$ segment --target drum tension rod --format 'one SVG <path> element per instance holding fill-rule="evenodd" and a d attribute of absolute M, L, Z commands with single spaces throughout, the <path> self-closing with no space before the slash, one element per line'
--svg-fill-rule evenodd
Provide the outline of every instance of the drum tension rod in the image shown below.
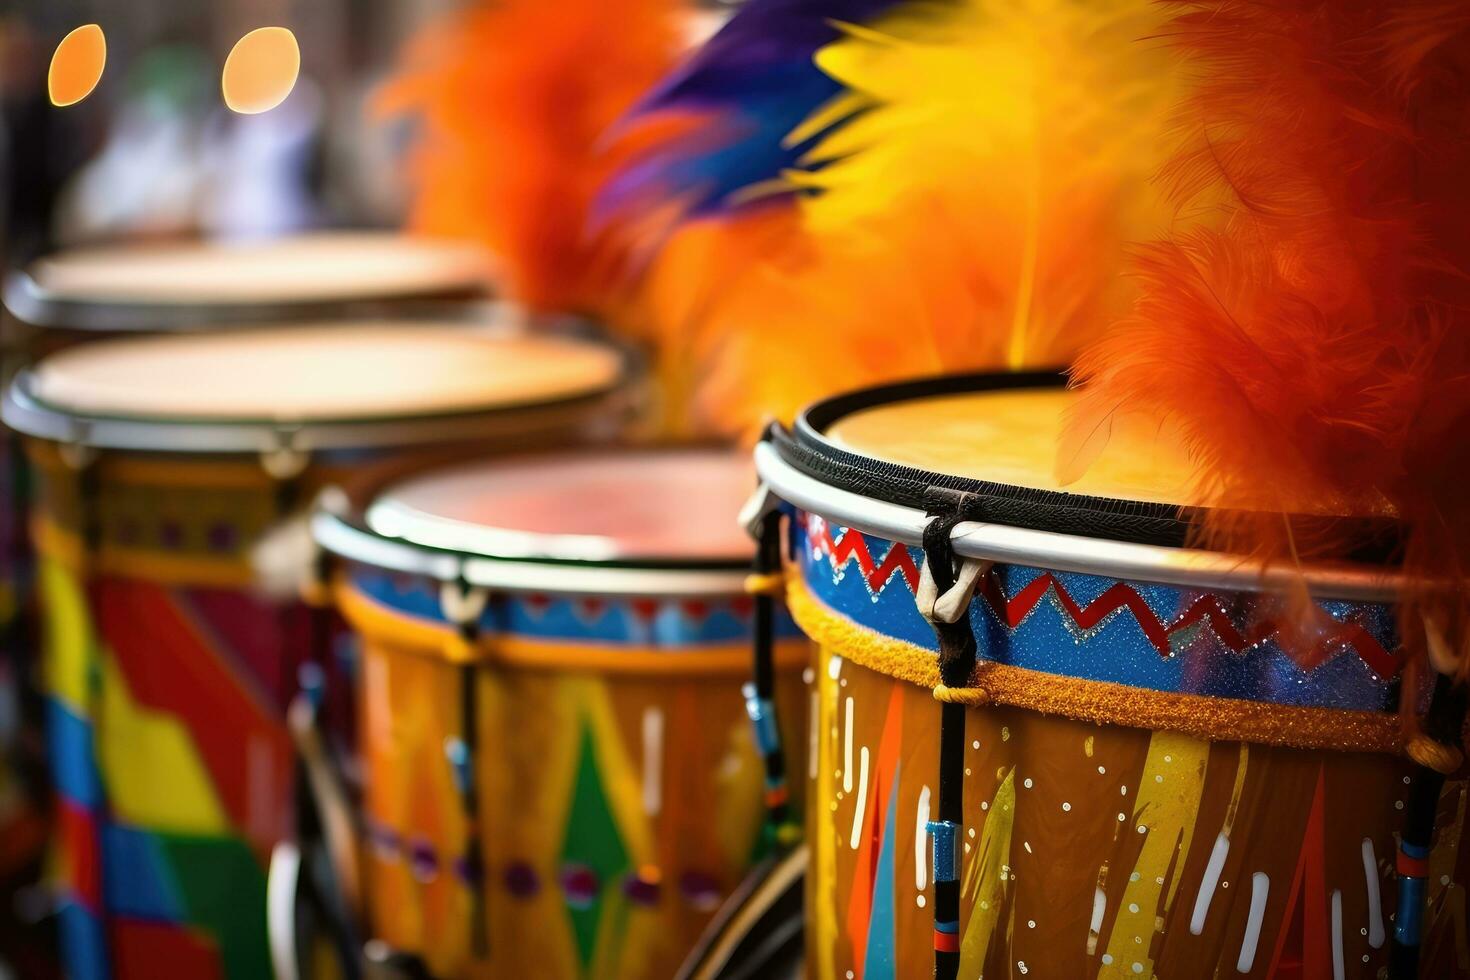
<path fill-rule="evenodd" d="M 756 745 L 762 756 L 765 772 L 765 801 L 767 812 L 767 829 L 777 847 L 784 850 L 797 842 L 801 830 L 791 816 L 786 766 L 775 703 L 774 634 L 777 603 L 784 594 L 781 537 L 783 516 L 779 501 L 763 483 L 742 510 L 740 520 L 757 545 L 751 573 L 745 580 L 745 590 L 754 599 L 752 681 L 743 686 L 747 712 L 753 726 Z"/>
<path fill-rule="evenodd" d="M 464 879 L 471 896 L 471 950 L 481 960 L 488 955 L 485 873 L 478 792 L 475 769 L 479 746 L 477 664 L 473 654 L 479 642 L 482 616 L 490 596 L 485 588 L 470 586 L 462 571 L 456 580 L 442 583 L 440 591 L 441 611 L 455 627 L 462 654 L 459 658 L 461 735 L 447 738 L 444 747 L 446 758 L 451 767 L 466 823 L 466 838 L 464 858 Z"/>
<path fill-rule="evenodd" d="M 951 536 L 959 523 L 980 518 L 981 498 L 973 494 L 931 487 L 926 494 L 926 510 L 931 518 L 924 528 L 923 543 L 925 561 L 921 581 L 928 583 L 919 606 L 934 628 L 939 647 L 939 685 L 935 693 L 941 702 L 938 819 L 926 823 L 932 842 L 934 894 L 934 977 L 938 980 L 955 980 L 959 971 L 960 854 L 956 843 L 963 821 L 965 706 L 944 696 L 949 690 L 968 686 L 979 655 L 969 613 L 972 594 L 990 563 L 963 562 L 958 570 Z"/>

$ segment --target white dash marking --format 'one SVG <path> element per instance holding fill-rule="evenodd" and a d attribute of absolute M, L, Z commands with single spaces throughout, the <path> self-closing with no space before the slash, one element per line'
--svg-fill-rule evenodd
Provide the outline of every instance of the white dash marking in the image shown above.
<path fill-rule="evenodd" d="M 845 700 L 845 717 L 843 789 L 845 793 L 851 793 L 853 788 L 853 722 L 854 704 L 853 698 L 849 696 Z"/>
<path fill-rule="evenodd" d="M 1264 872 L 1253 872 L 1252 877 L 1252 890 L 1246 927 L 1237 964 L 1237 971 L 1243 974 L 1251 971 L 1256 954 L 1269 890 L 1269 877 Z"/>
<path fill-rule="evenodd" d="M 1341 890 L 1333 890 L 1331 897 L 1332 959 L 1334 980 L 1345 980 L 1345 957 L 1343 943 L 1342 905 L 1342 895 Z"/>
<path fill-rule="evenodd" d="M 1190 922 L 1190 933 L 1197 936 L 1202 934 L 1213 895 L 1217 887 L 1229 849 L 1229 838 L 1223 831 L 1218 834 L 1199 889 Z"/>
<path fill-rule="evenodd" d="M 869 765 L 869 750 L 865 745 L 860 751 L 860 770 L 859 785 L 850 840 L 850 848 L 856 850 L 858 847 L 863 826 L 867 796 L 867 792 Z"/>
<path fill-rule="evenodd" d="M 1106 893 L 1100 884 L 1095 888 L 1087 947 L 1088 956 L 1094 954 L 1100 937 L 1100 932 L 1106 909 Z"/>
<path fill-rule="evenodd" d="M 930 815 L 931 790 L 927 785 L 923 785 L 917 801 L 915 836 L 915 884 L 918 891 L 923 892 L 927 887 L 927 871 L 929 862 L 927 825 Z"/>
<path fill-rule="evenodd" d="M 1385 931 L 1382 916 L 1380 886 L 1375 850 L 1371 838 L 1364 838 L 1362 842 L 1362 856 L 1368 901 L 1369 945 L 1375 949 L 1381 948 L 1385 940 Z"/>
<path fill-rule="evenodd" d="M 808 758 L 808 776 L 809 780 L 815 780 L 818 774 L 820 721 L 819 712 L 819 695 L 814 689 L 809 696 L 809 735 Z"/>
<path fill-rule="evenodd" d="M 664 714 L 658 707 L 647 707 L 642 718 L 643 752 L 643 807 L 646 814 L 657 815 L 661 808 L 661 786 L 664 721 Z"/>

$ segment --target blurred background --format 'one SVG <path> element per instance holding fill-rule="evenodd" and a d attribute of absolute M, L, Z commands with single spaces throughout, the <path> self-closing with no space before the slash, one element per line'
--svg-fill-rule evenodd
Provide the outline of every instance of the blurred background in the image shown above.
<path fill-rule="evenodd" d="M 8 0 L 0 3 L 0 272 L 6 273 L 56 249 L 89 244 L 181 238 L 240 240 L 267 238 L 302 230 L 394 226 L 402 222 L 406 195 L 400 164 L 410 124 L 374 116 L 373 95 L 416 29 L 453 5 L 449 0 L 123 0 Z M 40 744 L 16 749 L 15 741 L 39 736 L 21 721 L 36 712 L 19 703 L 23 686 L 0 679 L 0 740 L 9 759 L 0 768 L 0 979 L 59 976 L 52 902 L 37 882 L 45 829 L 25 800 L 39 797 L 45 776 L 25 769 L 45 758 Z M 231 112 L 221 97 L 221 69 L 234 44 L 249 31 L 271 24 L 290 25 L 302 52 L 300 77 L 284 104 L 253 116 Z M 48 66 L 58 45 L 74 27 L 98 23 L 106 35 L 107 66 L 95 90 L 75 105 L 54 107 L 48 93 Z"/>
<path fill-rule="evenodd" d="M 189 235 L 226 238 L 264 237 L 298 229 L 394 224 L 402 213 L 404 191 L 392 164 L 406 137 L 403 124 L 373 119 L 372 95 L 415 28 L 452 4 L 447 0 L 215 0 L 206 2 L 27 0 L 0 3 L 0 180 L 3 262 L 11 267 L 59 246 L 132 238 Z M 219 95 L 221 67 L 235 42 L 248 31 L 266 24 L 289 24 L 300 42 L 301 77 L 285 104 L 275 111 L 249 116 L 229 112 Z M 108 68 L 94 93 L 79 103 L 57 110 L 47 99 L 47 66 L 55 47 L 72 28 L 97 22 L 106 34 Z"/>

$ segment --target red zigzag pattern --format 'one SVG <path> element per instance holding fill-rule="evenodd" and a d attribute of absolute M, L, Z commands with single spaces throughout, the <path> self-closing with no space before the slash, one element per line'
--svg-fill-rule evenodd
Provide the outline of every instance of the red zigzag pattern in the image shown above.
<path fill-rule="evenodd" d="M 1123 581 L 1114 584 L 1085 606 L 1078 604 L 1058 579 L 1044 571 L 1012 597 L 1006 597 L 995 574 L 986 574 L 979 590 L 998 618 L 1011 629 L 1017 628 L 1050 592 L 1077 630 L 1086 631 L 1095 628 L 1117 610 L 1127 610 L 1162 657 L 1171 655 L 1173 635 L 1207 624 L 1221 643 L 1236 653 L 1271 639 L 1281 627 L 1275 620 L 1263 619 L 1242 632 L 1223 611 L 1220 600 L 1212 594 L 1201 594 L 1180 617 L 1165 625 L 1136 591 Z M 917 592 L 920 573 L 906 546 L 892 545 L 881 562 L 876 564 L 862 534 L 850 530 L 835 539 L 828 521 L 801 517 L 809 537 L 830 560 L 835 570 L 855 561 L 872 593 L 880 593 L 896 573 L 901 575 L 910 592 Z M 1299 661 L 1308 671 L 1329 659 L 1341 648 L 1351 648 L 1378 677 L 1386 679 L 1395 675 L 1401 665 L 1364 627 L 1357 623 L 1336 621 L 1336 628 L 1322 637 L 1310 654 Z"/>

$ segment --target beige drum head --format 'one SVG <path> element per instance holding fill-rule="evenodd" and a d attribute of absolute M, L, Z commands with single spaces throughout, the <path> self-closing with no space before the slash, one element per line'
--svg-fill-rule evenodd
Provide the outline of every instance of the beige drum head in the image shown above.
<path fill-rule="evenodd" d="M 499 558 L 604 562 L 649 561 L 670 563 L 748 561 L 754 547 L 736 519 L 756 480 L 748 454 L 719 448 L 639 451 L 610 451 L 500 460 L 437 472 L 400 484 L 382 495 L 367 512 L 368 528 L 377 534 L 420 546 Z"/>
<path fill-rule="evenodd" d="M 1185 446 L 1156 427 L 1115 425 L 1105 450 L 1081 478 L 1063 487 L 1056 479 L 1056 454 L 1067 411 L 1077 393 L 1059 386 L 1042 388 L 1013 388 L 913 398 L 862 409 L 840 418 L 825 429 L 826 437 L 837 447 L 870 458 L 931 472 L 1017 487 L 1167 504 L 1188 504 L 1191 467 Z"/>
<path fill-rule="evenodd" d="M 224 331 L 219 333 L 116 339 L 75 347 L 43 359 L 28 378 L 28 394 L 50 408 L 74 416 L 126 418 L 176 422 L 242 420 L 282 423 L 443 415 L 562 401 L 606 391 L 618 382 L 623 366 L 618 352 L 601 344 L 559 337 L 513 333 L 453 325 L 368 323 Z"/>
<path fill-rule="evenodd" d="M 91 248 L 65 252 L 40 260 L 28 272 L 37 290 L 52 300 L 96 304 L 140 305 L 288 304 L 350 301 L 477 292 L 487 280 L 487 259 L 481 251 L 463 243 L 410 237 L 393 233 L 356 232 L 312 234 L 259 243 L 192 243 Z"/>

